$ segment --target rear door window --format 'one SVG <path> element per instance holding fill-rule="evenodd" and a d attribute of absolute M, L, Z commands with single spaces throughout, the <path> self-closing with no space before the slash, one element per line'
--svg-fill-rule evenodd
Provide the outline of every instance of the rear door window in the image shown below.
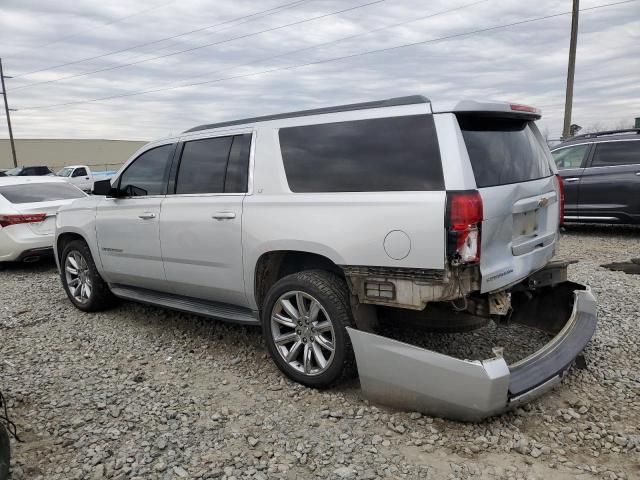
<path fill-rule="evenodd" d="M 176 194 L 219 193 L 223 193 L 226 168 L 233 137 L 229 136 L 190 141 L 184 144 L 183 150 L 177 177 Z"/>
<path fill-rule="evenodd" d="M 585 155 L 589 149 L 590 144 L 583 144 L 581 145 L 572 146 L 559 149 L 552 152 L 556 165 L 559 170 L 578 168 L 582 166 Z"/>
<path fill-rule="evenodd" d="M 81 198 L 85 196 L 79 189 L 67 183 L 62 182 L 56 183 L 33 183 L 17 185 L 9 185 L 0 187 L 0 193 L 5 199 L 14 204 L 55 201 L 59 200 Z"/>
<path fill-rule="evenodd" d="M 457 116 L 472 166 L 477 186 L 481 188 L 530 181 L 550 176 L 552 172 L 544 148 L 535 136 L 530 121 L 510 118 L 492 117 L 481 115 L 462 115 Z"/>
<path fill-rule="evenodd" d="M 640 141 L 616 141 L 612 142 L 607 142 L 597 143 L 591 166 L 606 166 L 625 165 L 640 164 Z"/>
<path fill-rule="evenodd" d="M 177 175 L 175 194 L 234 193 L 246 193 L 248 185 L 248 174 L 251 139 L 252 135 L 249 133 L 241 135 L 209 138 L 185 142 L 182 153 Z"/>
<path fill-rule="evenodd" d="M 370 119 L 284 128 L 279 131 L 280 146 L 289 187 L 294 192 L 352 192 L 375 191 L 419 191 L 444 190 L 444 184 L 439 150 L 432 114 Z"/>

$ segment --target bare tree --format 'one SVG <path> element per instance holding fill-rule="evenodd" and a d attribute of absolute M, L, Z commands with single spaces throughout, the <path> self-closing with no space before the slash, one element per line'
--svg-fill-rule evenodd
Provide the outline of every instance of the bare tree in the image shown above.
<path fill-rule="evenodd" d="M 615 125 L 615 129 L 617 130 L 634 128 L 634 122 L 630 120 L 620 119 Z"/>

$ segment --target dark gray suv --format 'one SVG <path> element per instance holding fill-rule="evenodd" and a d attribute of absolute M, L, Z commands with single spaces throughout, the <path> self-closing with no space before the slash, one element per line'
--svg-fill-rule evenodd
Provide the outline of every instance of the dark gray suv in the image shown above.
<path fill-rule="evenodd" d="M 564 180 L 565 196 L 565 222 L 614 223 L 635 224 L 640 223 L 640 129 L 629 129 L 588 134 L 577 136 L 553 148 L 552 153 L 560 174 Z"/>

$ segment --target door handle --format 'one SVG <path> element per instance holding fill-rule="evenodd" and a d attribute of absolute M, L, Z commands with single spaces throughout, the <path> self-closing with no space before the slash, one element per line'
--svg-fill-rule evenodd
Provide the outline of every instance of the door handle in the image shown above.
<path fill-rule="evenodd" d="M 569 177 L 564 179 L 564 182 L 570 183 L 575 182 L 580 180 L 580 178 L 578 177 Z"/>
<path fill-rule="evenodd" d="M 237 215 L 233 212 L 218 212 L 212 216 L 212 218 L 217 220 L 234 219 Z"/>
<path fill-rule="evenodd" d="M 156 213 L 146 212 L 138 216 L 141 219 L 152 219 L 156 218 Z"/>

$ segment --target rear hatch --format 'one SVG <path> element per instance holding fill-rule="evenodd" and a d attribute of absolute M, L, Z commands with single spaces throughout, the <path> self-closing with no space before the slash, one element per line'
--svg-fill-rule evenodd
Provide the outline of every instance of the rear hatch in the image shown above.
<path fill-rule="evenodd" d="M 468 153 L 483 207 L 483 218 L 481 229 L 480 269 L 482 277 L 481 292 L 488 292 L 500 289 L 519 281 L 545 265 L 553 257 L 559 222 L 560 202 L 557 180 L 551 169 L 551 157 L 537 128 L 531 119 L 502 114 L 498 112 L 469 112 L 456 115 Z"/>

